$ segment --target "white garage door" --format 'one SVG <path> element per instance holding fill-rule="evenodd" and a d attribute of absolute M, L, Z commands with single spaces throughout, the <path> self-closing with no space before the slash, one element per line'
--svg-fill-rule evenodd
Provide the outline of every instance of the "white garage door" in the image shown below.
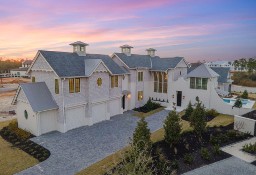
<path fill-rule="evenodd" d="M 120 112 L 121 100 L 119 99 L 115 100 L 113 100 L 109 102 L 109 108 L 110 116 L 114 116 L 115 115 L 120 114 Z"/>
<path fill-rule="evenodd" d="M 77 108 L 73 108 L 66 110 L 66 124 L 67 130 L 69 130 L 80 127 L 86 125 L 85 120 L 85 108 L 83 107 L 79 107 Z"/>
<path fill-rule="evenodd" d="M 49 111 L 41 112 L 40 115 L 40 122 L 41 134 L 47 133 L 52 131 L 56 130 L 56 126 L 57 120 L 56 118 L 57 112 L 56 110 L 51 110 Z"/>
<path fill-rule="evenodd" d="M 106 103 L 102 103 L 100 104 L 99 104 L 92 106 L 92 119 L 93 123 L 97 123 L 101 121 L 106 120 Z"/>

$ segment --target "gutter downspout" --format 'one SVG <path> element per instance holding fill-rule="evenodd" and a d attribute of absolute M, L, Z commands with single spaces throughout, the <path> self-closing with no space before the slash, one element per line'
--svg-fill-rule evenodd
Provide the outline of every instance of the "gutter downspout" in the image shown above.
<path fill-rule="evenodd" d="M 65 109 L 65 104 L 64 89 L 64 82 L 65 78 L 63 79 L 61 79 L 61 84 L 62 88 L 61 86 L 62 90 L 62 111 L 63 109 L 62 113 L 63 117 L 64 121 L 63 119 L 64 125 L 64 132 L 66 132 L 66 124 Z"/>

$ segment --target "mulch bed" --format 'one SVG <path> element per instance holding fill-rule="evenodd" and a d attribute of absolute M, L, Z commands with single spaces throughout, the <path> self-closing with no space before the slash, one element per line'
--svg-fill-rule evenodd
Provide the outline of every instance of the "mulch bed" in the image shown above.
<path fill-rule="evenodd" d="M 172 162 L 177 161 L 179 166 L 176 173 L 181 174 L 196 168 L 230 157 L 230 155 L 226 153 L 221 151 L 221 155 L 213 155 L 213 147 L 211 137 L 215 136 L 223 136 L 223 138 L 221 137 L 221 143 L 218 143 L 220 147 L 251 137 L 252 136 L 246 135 L 240 135 L 234 136 L 224 137 L 228 130 L 233 130 L 233 124 L 225 127 L 220 127 L 208 128 L 207 132 L 203 133 L 201 143 L 196 135 L 192 132 L 183 133 L 179 143 L 172 147 L 163 140 L 158 142 L 153 145 L 153 157 L 155 157 L 155 162 L 159 162 L 159 153 L 165 158 L 165 162 L 170 162 L 170 167 Z M 200 151 L 202 147 L 208 149 L 210 153 L 210 160 L 204 160 L 201 156 Z M 191 154 L 193 158 L 193 161 L 191 165 L 186 164 L 183 159 L 185 154 Z M 160 174 L 164 172 L 159 172 Z"/>
<path fill-rule="evenodd" d="M 25 152 L 32 156 L 41 162 L 47 159 L 50 155 L 50 151 L 34 142 L 30 140 L 29 139 L 35 136 L 31 135 L 31 137 L 30 137 L 26 139 L 23 139 L 17 136 L 15 133 L 8 129 L 8 127 L 4 127 L 1 131 L 0 129 L 0 134 L 2 137 L 4 139 L 10 143 L 15 147 L 19 148 Z"/>
<path fill-rule="evenodd" d="M 212 116 L 208 115 L 209 116 L 205 116 L 206 122 L 208 122 L 214 119 L 216 116 Z M 189 117 L 188 117 L 184 115 L 181 117 L 182 120 L 189 121 Z"/>
<path fill-rule="evenodd" d="M 246 114 L 242 115 L 243 117 L 251 119 L 256 120 L 256 110 L 252 111 Z"/>

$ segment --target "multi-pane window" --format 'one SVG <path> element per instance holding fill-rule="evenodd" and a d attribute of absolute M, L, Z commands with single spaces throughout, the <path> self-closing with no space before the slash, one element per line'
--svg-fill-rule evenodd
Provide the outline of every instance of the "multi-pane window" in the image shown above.
<path fill-rule="evenodd" d="M 163 84 L 163 93 L 167 93 L 167 86 L 168 88 L 167 83 L 168 77 L 166 73 L 164 73 L 163 76 L 163 81 L 164 79 Z"/>
<path fill-rule="evenodd" d="M 69 92 L 72 93 L 77 92 L 75 93 L 80 92 L 80 78 L 76 78 L 74 79 L 69 79 Z"/>
<path fill-rule="evenodd" d="M 167 93 L 168 81 L 168 77 L 166 73 L 158 72 L 154 72 L 154 92 L 163 93 Z"/>
<path fill-rule="evenodd" d="M 207 78 L 199 78 L 191 77 L 190 80 L 190 88 L 193 89 L 200 89 L 207 90 L 207 86 L 208 80 Z"/>
<path fill-rule="evenodd" d="M 158 73 L 156 72 L 154 72 L 154 92 L 157 92 L 158 90 Z"/>
<path fill-rule="evenodd" d="M 58 94 L 59 94 L 59 83 L 58 79 L 55 79 L 55 93 Z"/>
<path fill-rule="evenodd" d="M 138 72 L 138 82 L 142 82 L 143 80 L 143 72 Z"/>
<path fill-rule="evenodd" d="M 75 78 L 75 92 L 80 92 L 80 78 Z"/>
<path fill-rule="evenodd" d="M 143 99 L 143 91 L 138 91 L 138 101 L 144 100 Z"/>
<path fill-rule="evenodd" d="M 32 76 L 32 82 L 35 82 L 35 78 L 36 77 Z"/>
<path fill-rule="evenodd" d="M 111 88 L 118 87 L 118 76 L 111 76 Z"/>
<path fill-rule="evenodd" d="M 159 83 L 158 90 L 159 93 L 162 93 L 163 81 L 162 73 L 159 73 L 158 75 L 159 79 Z"/>

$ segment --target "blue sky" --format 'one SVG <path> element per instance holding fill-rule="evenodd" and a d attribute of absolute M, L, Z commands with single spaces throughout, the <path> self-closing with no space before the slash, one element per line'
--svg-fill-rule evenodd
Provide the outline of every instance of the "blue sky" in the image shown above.
<path fill-rule="evenodd" d="M 152 47 L 157 49 L 157 55 L 164 57 L 181 56 L 185 57 L 188 61 L 211 60 L 231 60 L 244 57 L 256 57 L 256 0 L 250 0 L 153 0 L 132 0 L 128 1 L 114 0 L 107 1 L 69 0 L 56 1 L 48 0 L 41 1 L 29 0 L 0 0 L 0 24 L 1 28 L 0 37 L 0 57 L 9 58 L 33 58 L 38 49 L 64 51 L 72 51 L 72 49 L 68 44 L 74 41 L 80 40 L 90 44 L 87 50 L 92 53 L 110 54 L 114 52 L 120 52 L 119 45 L 128 44 L 134 46 L 133 53 L 145 54 L 145 49 Z"/>

